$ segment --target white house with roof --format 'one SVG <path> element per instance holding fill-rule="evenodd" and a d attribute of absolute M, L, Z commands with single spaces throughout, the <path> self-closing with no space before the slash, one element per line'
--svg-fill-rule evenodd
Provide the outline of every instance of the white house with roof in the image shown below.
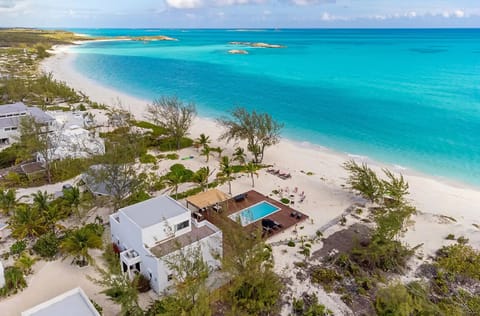
<path fill-rule="evenodd" d="M 141 273 L 149 279 L 153 290 L 159 294 L 170 285 L 172 273 L 165 261 L 179 251 L 179 247 L 184 250 L 200 247 L 204 261 L 213 269 L 220 267 L 220 259 L 223 253 L 222 242 L 222 231 L 206 220 L 199 222 L 191 218 L 191 212 L 181 204 L 167 195 L 163 195 L 121 209 L 110 216 L 110 221 L 112 242 L 120 249 L 120 262 L 123 272 L 129 274 L 132 278 L 135 273 Z"/>
<path fill-rule="evenodd" d="M 27 107 L 23 102 L 16 102 L 18 103 L 0 105 L 0 144 L 9 144 L 15 142 L 17 137 L 19 136 L 19 128 L 22 117 L 30 116 L 34 117 L 35 121 L 39 123 L 44 124 L 49 127 L 49 131 L 52 130 L 55 119 L 49 114 L 36 107 Z"/>
<path fill-rule="evenodd" d="M 96 316 L 100 316 L 99 312 L 95 308 L 87 296 L 81 288 L 77 287 L 60 295 L 53 298 L 27 310 L 22 312 L 21 316 Z"/>
<path fill-rule="evenodd" d="M 91 132 L 77 125 L 70 125 L 69 127 L 58 130 L 51 135 L 54 146 L 48 156 L 49 156 L 50 160 L 60 160 L 68 158 L 76 159 L 77 158 L 87 158 L 94 155 L 101 155 L 105 154 L 105 144 L 103 139 L 99 137 L 93 132 Z M 45 159 L 41 153 L 37 153 L 36 161 L 44 163 Z"/>

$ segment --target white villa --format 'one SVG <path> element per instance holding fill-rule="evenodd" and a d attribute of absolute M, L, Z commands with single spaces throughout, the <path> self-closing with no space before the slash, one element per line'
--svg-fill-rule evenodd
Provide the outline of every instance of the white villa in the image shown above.
<path fill-rule="evenodd" d="M 54 145 L 54 147 L 48 156 L 50 156 L 50 160 L 60 160 L 68 158 L 87 158 L 93 155 L 101 155 L 105 154 L 105 147 L 104 140 L 93 133 L 76 125 L 72 125 L 67 128 L 54 132 L 52 136 Z M 44 164 L 45 160 L 41 153 L 37 153 L 36 161 Z"/>
<path fill-rule="evenodd" d="M 85 293 L 81 288 L 77 287 L 40 304 L 27 310 L 22 312 L 21 316 L 96 316 L 100 316 L 99 312 L 95 308 Z"/>
<path fill-rule="evenodd" d="M 133 277 L 134 273 L 140 273 L 148 278 L 154 291 L 159 293 L 167 289 L 173 276 L 165 261 L 165 260 L 179 251 L 179 247 L 184 250 L 200 246 L 204 261 L 213 269 L 220 267 L 220 259 L 223 253 L 222 240 L 222 232 L 215 226 L 206 220 L 199 222 L 191 218 L 191 211 L 167 195 L 157 197 L 123 208 L 110 216 L 111 235 L 112 241 L 120 250 L 120 262 L 123 272 Z"/>
<path fill-rule="evenodd" d="M 10 104 L 0 105 L 0 144 L 10 144 L 16 141 L 16 139 L 19 135 L 19 131 L 20 121 L 22 117 L 31 116 L 39 123 L 49 126 L 49 130 L 52 130 L 55 119 L 49 114 L 35 107 L 27 107 L 23 102 L 16 102 L 18 103 Z"/>

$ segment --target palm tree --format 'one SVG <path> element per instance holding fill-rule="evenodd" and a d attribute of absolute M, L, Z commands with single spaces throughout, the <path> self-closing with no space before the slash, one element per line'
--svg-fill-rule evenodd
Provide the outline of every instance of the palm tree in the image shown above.
<path fill-rule="evenodd" d="M 24 252 L 17 260 L 15 263 L 15 267 L 19 268 L 23 273 L 27 275 L 32 273 L 32 267 L 35 263 L 37 260 L 26 253 Z"/>
<path fill-rule="evenodd" d="M 231 194 L 231 183 L 233 171 L 233 168 L 231 164 L 230 165 L 230 160 L 228 156 L 224 156 L 221 158 L 220 165 L 220 171 L 223 177 L 228 181 L 229 189 L 229 194 Z"/>
<path fill-rule="evenodd" d="M 20 239 L 37 237 L 43 234 L 47 231 L 45 220 L 37 208 L 33 208 L 27 205 L 20 205 L 15 211 L 13 215 L 10 220 L 10 226 L 12 230 L 12 234 L 15 238 Z"/>
<path fill-rule="evenodd" d="M 42 216 L 43 216 L 45 223 L 46 227 L 54 234 L 55 234 L 57 228 L 61 230 L 65 228 L 63 225 L 58 224 L 58 221 L 64 217 L 58 205 L 53 205 L 55 206 L 49 206 L 47 210 L 43 212 Z"/>
<path fill-rule="evenodd" d="M 72 263 L 76 260 L 79 265 L 84 266 L 87 264 L 92 262 L 93 260 L 88 251 L 91 248 L 102 249 L 102 238 L 96 234 L 90 229 L 83 227 L 78 229 L 74 230 L 67 234 L 67 236 L 60 245 L 61 250 L 68 256 L 72 256 L 74 259 Z"/>
<path fill-rule="evenodd" d="M 176 169 L 172 170 L 168 173 L 163 181 L 163 183 L 173 191 L 175 192 L 175 199 L 177 199 L 178 195 L 178 188 L 180 184 L 185 182 L 187 179 L 187 175 L 180 169 Z"/>
<path fill-rule="evenodd" d="M 71 209 L 72 210 L 76 213 L 79 219 L 81 218 L 81 215 L 79 211 L 79 206 L 81 201 L 80 196 L 80 192 L 79 188 L 74 186 L 74 187 L 64 189 L 63 192 L 63 197 L 67 202 Z"/>
<path fill-rule="evenodd" d="M 204 192 L 206 187 L 208 190 L 208 181 L 209 177 L 214 173 L 212 172 L 214 171 L 210 172 L 210 168 L 207 166 L 205 167 L 203 167 L 196 171 L 194 175 L 193 176 L 192 181 L 199 184 L 203 192 Z"/>
<path fill-rule="evenodd" d="M 217 148 L 212 149 L 218 153 L 218 158 L 220 159 L 222 156 L 222 154 L 224 150 L 224 148 L 219 147 L 215 147 Z"/>
<path fill-rule="evenodd" d="M 244 172 L 249 174 L 251 178 L 252 182 L 252 188 L 253 188 L 255 184 L 254 181 L 254 175 L 259 176 L 257 170 L 258 170 L 258 166 L 254 163 L 253 162 L 249 162 L 249 163 L 245 165 L 245 167 Z"/>
<path fill-rule="evenodd" d="M 207 147 L 211 142 L 210 137 L 205 135 L 204 133 L 201 133 L 197 139 L 196 138 L 195 143 L 202 147 L 203 148 Z"/>
<path fill-rule="evenodd" d="M 208 163 L 210 155 L 211 155 L 212 149 L 212 148 L 207 145 L 202 149 L 201 154 L 202 155 L 206 156 L 206 161 L 204 162 Z"/>
<path fill-rule="evenodd" d="M 5 215 L 8 215 L 13 212 L 14 209 L 17 203 L 16 194 L 16 193 L 15 189 L 9 189 L 7 190 L 0 190 L 0 207 Z"/>
<path fill-rule="evenodd" d="M 33 205 L 41 212 L 43 212 L 47 210 L 49 205 L 49 199 L 50 197 L 46 190 L 43 192 L 39 190 L 38 189 L 37 193 L 32 193 L 31 195 L 33 198 Z"/>
<path fill-rule="evenodd" d="M 238 162 L 242 165 L 244 165 L 246 161 L 246 154 L 244 148 L 240 147 L 237 147 L 234 152 L 233 155 L 233 160 Z"/>

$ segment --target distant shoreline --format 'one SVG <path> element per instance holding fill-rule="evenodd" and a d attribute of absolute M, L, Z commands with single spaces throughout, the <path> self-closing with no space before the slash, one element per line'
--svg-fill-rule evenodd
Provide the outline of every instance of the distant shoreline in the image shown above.
<path fill-rule="evenodd" d="M 441 212 L 454 216 L 458 214 L 462 207 L 462 203 L 469 201 L 464 207 L 472 218 L 478 218 L 474 205 L 480 205 L 480 191 L 477 187 L 454 180 L 432 176 L 399 166 L 386 164 L 375 161 L 369 158 L 346 153 L 337 152 L 324 147 L 306 142 L 297 142 L 286 139 L 282 139 L 281 143 L 266 152 L 266 162 L 290 170 L 300 170 L 311 171 L 338 184 L 343 183 L 346 176 L 345 172 L 341 166 L 345 161 L 353 159 L 359 162 L 366 162 L 374 169 L 379 171 L 383 168 L 387 168 L 395 172 L 401 172 L 410 184 L 412 194 L 411 198 L 417 201 L 417 205 L 433 213 Z M 64 81 L 74 89 L 84 92 L 94 101 L 104 103 L 110 106 L 120 100 L 139 119 L 145 119 L 146 107 L 151 101 L 137 98 L 94 81 L 77 72 L 74 68 L 75 54 L 68 49 L 72 46 L 63 45 L 55 48 L 55 55 L 42 62 L 41 69 L 47 72 L 52 72 L 56 79 Z M 213 119 L 201 117 L 196 119 L 191 133 L 194 138 L 201 133 L 205 133 L 215 139 L 219 136 L 219 131 Z M 450 212 L 445 212 L 445 205 L 450 205 L 454 201 Z M 427 196 L 432 198 L 426 200 Z"/>

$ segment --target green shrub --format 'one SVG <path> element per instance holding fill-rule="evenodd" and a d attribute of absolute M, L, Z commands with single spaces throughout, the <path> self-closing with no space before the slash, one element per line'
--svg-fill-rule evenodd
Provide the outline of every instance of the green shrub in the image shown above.
<path fill-rule="evenodd" d="M 149 291 L 150 289 L 151 288 L 149 279 L 147 278 L 142 274 L 138 274 L 135 278 L 134 282 L 138 291 L 141 293 L 144 293 Z"/>
<path fill-rule="evenodd" d="M 475 250 L 471 246 L 463 244 L 456 244 L 442 247 L 437 253 L 436 263 L 439 268 L 450 274 L 458 274 L 479 280 L 480 280 L 480 251 Z"/>
<path fill-rule="evenodd" d="M 287 244 L 287 246 L 291 247 L 295 247 L 295 242 L 292 240 L 290 240 Z"/>
<path fill-rule="evenodd" d="M 291 201 L 287 198 L 281 198 L 281 200 L 280 201 L 285 204 L 289 204 L 290 202 Z"/>
<path fill-rule="evenodd" d="M 85 229 L 88 230 L 92 231 L 94 234 L 100 237 L 102 236 L 105 229 L 103 225 L 96 223 L 89 223 L 84 226 Z"/>
<path fill-rule="evenodd" d="M 166 158 L 170 160 L 177 160 L 179 159 L 179 155 L 176 153 L 169 153 L 171 154 L 166 154 L 165 157 Z"/>
<path fill-rule="evenodd" d="M 141 163 L 145 164 L 152 163 L 152 164 L 156 163 L 156 159 L 153 155 L 147 154 L 142 154 L 139 159 Z"/>
<path fill-rule="evenodd" d="M 322 285 L 327 292 L 331 292 L 333 290 L 333 286 L 335 282 L 340 281 L 342 280 L 342 276 L 338 274 L 335 270 L 326 268 L 319 267 L 315 267 L 311 272 L 311 279 L 313 283 L 317 283 Z"/>
<path fill-rule="evenodd" d="M 34 243 L 33 249 L 37 254 L 43 258 L 49 259 L 55 257 L 59 250 L 59 247 L 60 241 L 55 234 L 51 233 L 49 233 L 40 237 L 35 244 Z"/>
<path fill-rule="evenodd" d="M 449 240 L 455 240 L 455 235 L 453 234 L 448 234 L 446 238 L 444 239 Z"/>
<path fill-rule="evenodd" d="M 457 238 L 457 242 L 460 244 L 468 244 L 469 240 L 470 239 L 463 237 L 465 236 L 461 236 Z"/>
<path fill-rule="evenodd" d="M 27 246 L 25 241 L 23 240 L 21 240 L 16 242 L 10 246 L 10 254 L 13 255 L 17 255 L 21 253 L 25 250 Z"/>
<path fill-rule="evenodd" d="M 26 287 L 27 285 L 23 272 L 17 267 L 10 266 L 10 267 L 5 268 L 4 272 L 5 282 L 5 286 L 0 289 L 0 295 L 5 296 L 16 293 Z"/>

